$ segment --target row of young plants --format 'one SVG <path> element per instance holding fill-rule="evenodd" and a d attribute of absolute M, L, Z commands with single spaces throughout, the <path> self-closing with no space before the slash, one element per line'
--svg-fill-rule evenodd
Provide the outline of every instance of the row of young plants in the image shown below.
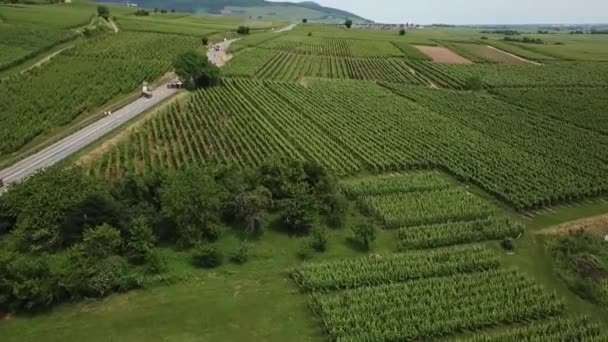
<path fill-rule="evenodd" d="M 548 321 L 536 322 L 530 324 L 522 327 L 509 329 L 492 333 L 482 333 L 469 337 L 455 340 L 459 342 L 548 342 L 561 341 L 584 342 L 595 342 L 604 341 L 608 338 L 601 330 L 600 325 L 586 316 L 578 318 L 554 318 Z"/>
<path fill-rule="evenodd" d="M 340 57 L 313 56 L 280 52 L 275 52 L 274 57 L 258 68 L 255 76 L 259 78 L 289 81 L 293 81 L 305 77 L 331 78 L 365 80 L 383 80 L 401 83 L 422 85 L 427 84 L 426 79 L 412 72 L 403 59 L 389 58 L 362 58 Z"/>
<path fill-rule="evenodd" d="M 137 89 L 143 81 L 152 81 L 168 70 L 171 64 L 173 53 L 191 48 L 196 45 L 196 38 L 174 37 L 165 35 L 121 33 L 113 36 L 104 36 L 83 42 L 39 68 L 0 81 L 0 91 L 3 95 L 3 99 L 0 103 L 0 156 L 14 152 L 35 138 L 70 123 L 80 115 L 89 114 L 120 94 L 126 94 Z"/>
<path fill-rule="evenodd" d="M 279 38 L 267 41 L 257 46 L 261 48 L 297 54 L 322 56 L 345 57 L 370 58 L 402 57 L 404 54 L 402 50 L 391 43 L 387 41 L 361 40 L 353 39 L 337 39 L 323 38 L 311 36 L 293 35 L 287 35 Z"/>
<path fill-rule="evenodd" d="M 397 193 L 371 196 L 363 195 L 358 199 L 358 203 L 363 212 L 373 216 L 389 228 L 397 228 L 405 226 L 414 226 L 447 222 L 452 221 L 466 221 L 491 217 L 496 213 L 496 209 L 482 199 L 463 189 L 455 187 L 443 190 L 436 190 L 405 193 Z"/>
<path fill-rule="evenodd" d="M 447 276 L 491 270 L 499 268 L 499 260 L 491 250 L 483 247 L 456 247 L 458 248 L 442 249 L 426 252 L 415 252 L 378 255 L 371 255 L 366 257 L 304 264 L 299 266 L 291 272 L 291 276 L 302 289 L 309 292 L 318 292 L 333 291 L 383 285 L 433 277 Z"/>
<path fill-rule="evenodd" d="M 489 218 L 470 221 L 451 222 L 429 225 L 404 227 L 399 229 L 398 238 L 399 249 L 404 251 L 415 249 L 425 249 L 449 246 L 462 244 L 496 240 L 501 240 L 507 238 L 515 238 L 524 232 L 524 226 L 508 218 L 500 217 L 489 217 Z"/>
<path fill-rule="evenodd" d="M 415 173 L 382 175 L 376 176 L 350 178 L 340 182 L 346 195 L 352 198 L 364 195 L 370 196 L 377 195 L 383 195 L 395 193 L 403 193 L 446 189 L 455 186 L 446 177 L 436 172 L 419 172 Z"/>
<path fill-rule="evenodd" d="M 555 295 L 536 285 L 520 272 L 513 269 L 500 269 L 469 274 L 425 279 L 396 284 L 390 284 L 373 287 L 365 287 L 334 293 L 313 293 L 311 306 L 318 316 L 332 341 L 369 341 L 373 340 L 414 341 L 452 335 L 467 331 L 473 331 L 510 324 L 523 323 L 559 315 L 564 309 L 564 304 Z"/>

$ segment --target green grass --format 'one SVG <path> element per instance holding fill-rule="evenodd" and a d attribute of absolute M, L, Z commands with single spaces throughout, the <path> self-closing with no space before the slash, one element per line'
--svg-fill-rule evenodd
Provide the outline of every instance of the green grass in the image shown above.
<path fill-rule="evenodd" d="M 291 237 L 279 231 L 267 229 L 262 236 L 251 242 L 250 261 L 242 266 L 232 264 L 226 260 L 222 266 L 213 270 L 198 270 L 189 265 L 189 253 L 164 249 L 170 269 L 169 276 L 175 280 L 174 285 L 161 285 L 124 294 L 113 295 L 105 299 L 61 306 L 47 314 L 14 317 L 0 323 L 0 333 L 3 341 L 106 341 L 110 340 L 131 341 L 295 341 L 324 341 L 324 336 L 307 305 L 307 296 L 299 291 L 288 275 L 288 269 L 301 262 L 295 254 L 303 243 L 304 238 Z M 350 239 L 352 232 L 347 228 L 332 230 L 327 252 L 313 255 L 313 261 L 358 256 L 365 254 Z M 372 253 L 392 252 L 396 250 L 396 241 L 392 232 L 378 230 Z M 219 247 L 227 256 L 237 249 L 242 239 L 235 234 L 227 234 L 220 239 Z M 353 209 L 347 227 L 363 219 Z"/>

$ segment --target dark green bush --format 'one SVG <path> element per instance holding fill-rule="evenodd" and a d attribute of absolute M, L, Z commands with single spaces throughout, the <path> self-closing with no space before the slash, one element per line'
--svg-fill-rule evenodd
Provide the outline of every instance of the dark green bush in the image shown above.
<path fill-rule="evenodd" d="M 223 255 L 215 246 L 211 245 L 202 245 L 196 249 L 193 253 L 192 258 L 192 264 L 197 267 L 204 268 L 213 268 L 217 267 L 221 265 L 223 261 Z"/>

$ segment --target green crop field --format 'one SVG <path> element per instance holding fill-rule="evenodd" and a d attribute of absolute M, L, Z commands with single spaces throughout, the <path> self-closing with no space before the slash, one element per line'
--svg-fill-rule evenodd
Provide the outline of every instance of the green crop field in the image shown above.
<path fill-rule="evenodd" d="M 193 66 L 184 80 L 188 84 L 211 80 L 203 61 L 191 56 L 180 66 L 175 57 L 187 51 L 203 55 L 221 40 L 239 38 L 229 46 L 217 83 L 196 89 L 186 88 L 56 166 L 0 192 L 0 336 L 2 341 L 345 341 L 592 341 L 608 341 L 608 313 L 605 301 L 608 286 L 608 255 L 603 250 L 608 202 L 608 34 L 568 33 L 566 27 L 538 34 L 535 27 L 518 27 L 516 33 L 473 27 L 399 27 L 372 29 L 318 24 L 315 11 L 290 12 L 297 27 L 279 31 L 288 24 L 272 19 L 285 16 L 280 5 L 225 7 L 224 15 L 202 15 L 109 4 L 109 19 L 97 16 L 98 4 L 78 0 L 60 4 L 0 4 L 0 72 L 8 76 L 0 79 L 0 162 L 8 164 L 102 116 L 100 112 L 136 98 L 143 81 L 159 84 Z M 467 59 L 471 64 L 457 64 L 451 52 Z M 601 214 L 605 216 L 572 223 L 567 221 Z M 239 26 L 249 26 L 251 34 L 236 33 Z M 208 38 L 213 46 L 204 48 L 202 38 Z"/>
<path fill-rule="evenodd" d="M 152 81 L 169 69 L 173 53 L 195 47 L 200 42 L 195 38 L 166 35 L 121 33 L 115 36 L 106 36 L 95 38 L 81 44 L 58 57 L 42 68 L 32 70 L 0 81 L 0 91 L 6 95 L 0 105 L 0 156 L 5 156 L 18 150 L 32 140 L 58 127 L 66 125 L 79 116 L 100 107 L 118 95 L 128 93 L 138 88 L 143 81 Z"/>

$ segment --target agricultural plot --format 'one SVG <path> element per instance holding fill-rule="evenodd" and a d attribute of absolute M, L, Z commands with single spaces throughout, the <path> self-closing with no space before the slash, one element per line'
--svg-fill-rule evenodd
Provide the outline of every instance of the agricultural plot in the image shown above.
<path fill-rule="evenodd" d="M 385 57 L 400 57 L 404 56 L 403 51 L 390 42 L 363 40 L 358 40 L 354 39 L 350 40 L 311 37 L 292 35 L 284 35 L 279 38 L 268 40 L 257 47 L 268 49 L 297 54 L 338 57 L 374 58 Z"/>
<path fill-rule="evenodd" d="M 608 145 L 605 136 L 541 115 L 533 113 L 497 100 L 493 97 L 472 93 L 464 93 L 449 91 L 438 92 L 421 88 L 403 88 L 395 87 L 400 93 L 433 111 L 473 131 L 482 132 L 498 146 L 502 144 L 512 151 L 511 157 L 520 156 L 521 160 L 511 164 L 511 177 L 515 177 L 516 172 L 522 172 L 527 180 L 521 182 L 528 189 L 515 191 L 516 186 L 494 182 L 483 185 L 488 190 L 518 208 L 525 208 L 537 205 L 549 205 L 565 201 L 598 195 L 606 191 L 605 175 L 608 171 L 608 160 L 605 155 Z M 460 177 L 480 182 L 471 176 L 472 172 L 462 172 L 456 165 L 448 167 Z M 445 154 L 443 161 L 444 165 L 451 165 L 454 156 Z M 479 161 L 489 154 L 480 153 Z M 495 174 L 499 174 L 498 168 L 493 168 Z M 515 165 L 520 164 L 521 169 Z"/>
<path fill-rule="evenodd" d="M 293 277 L 303 290 L 311 292 L 311 307 L 318 317 L 330 339 L 334 341 L 395 340 L 411 341 L 450 336 L 461 331 L 477 331 L 483 328 L 502 327 L 510 324 L 523 323 L 559 315 L 565 307 L 555 295 L 536 285 L 528 278 L 515 270 L 498 268 L 495 257 L 487 250 L 475 247 L 467 247 L 460 249 L 410 253 L 303 265 L 291 273 Z M 580 331 L 590 331 L 584 326 L 580 326 Z"/>
<path fill-rule="evenodd" d="M 471 61 L 463 57 L 444 47 L 432 46 L 426 46 L 419 45 L 414 46 L 423 53 L 427 55 L 432 59 L 434 63 L 441 64 L 472 64 Z"/>
<path fill-rule="evenodd" d="M 606 96 L 607 88 L 567 88 L 546 89 L 538 88 L 503 88 L 492 90 L 498 95 L 501 100 L 526 108 L 534 112 L 558 119 L 593 131 L 608 134 L 608 124 L 606 120 L 608 117 L 608 96 Z"/>
<path fill-rule="evenodd" d="M 485 61 L 492 63 L 509 64 L 515 64 L 526 63 L 523 59 L 519 58 L 513 56 L 503 52 L 495 48 L 485 45 L 470 43 L 454 43 L 453 45 L 457 46 L 462 50 L 466 51 L 471 54 L 478 57 Z"/>
<path fill-rule="evenodd" d="M 448 249 L 440 249 L 432 251 L 401 253 L 322 262 L 305 264 L 295 269 L 291 275 L 297 284 L 304 290 L 309 292 L 322 291 L 320 292 L 334 291 L 386 284 L 435 277 L 495 270 L 499 268 L 499 260 L 490 249 L 478 247 L 457 247 Z"/>
<path fill-rule="evenodd" d="M 363 211 L 375 217 L 388 227 L 393 228 L 439 223 L 449 221 L 466 221 L 490 217 L 496 211 L 483 200 L 460 188 L 453 188 L 444 190 L 422 191 L 410 193 L 402 193 L 398 192 L 391 194 L 372 196 L 364 195 L 358 200 Z"/>
<path fill-rule="evenodd" d="M 533 323 L 527 326 L 494 333 L 480 334 L 468 338 L 458 339 L 455 341 L 460 342 L 530 342 L 534 341 L 539 342 L 566 341 L 605 341 L 608 337 L 602 333 L 599 324 L 592 322 L 589 317 L 568 319 L 566 318 L 554 319 L 549 321 L 537 323 Z"/>
<path fill-rule="evenodd" d="M 138 131 L 92 166 L 92 173 L 109 177 L 117 177 L 127 172 L 146 173 L 158 168 L 175 169 L 185 165 L 211 162 L 249 167 L 257 166 L 273 158 L 310 159 L 316 160 L 337 174 L 345 174 L 355 172 L 361 168 L 359 161 L 344 148 L 324 135 L 322 130 L 310 124 L 308 120 L 279 99 L 261 83 L 245 80 L 226 81 L 224 87 L 196 93 L 183 109 L 174 108 L 148 122 Z"/>
<path fill-rule="evenodd" d="M 495 240 L 499 240 L 509 237 L 517 237 L 524 231 L 523 226 L 507 218 L 490 217 L 486 219 L 481 219 L 470 221 L 441 223 L 437 224 L 400 228 L 398 236 L 400 250 L 425 249 L 456 245 L 461 244 Z"/>
<path fill-rule="evenodd" d="M 129 17 L 124 17 L 119 19 L 119 25 L 122 30 L 127 31 L 143 32 L 166 33 L 180 35 L 188 35 L 200 37 L 226 30 L 230 30 L 227 28 L 214 28 L 201 24 L 177 21 L 161 20 L 148 20 Z"/>
<path fill-rule="evenodd" d="M 264 49 L 249 49 L 238 54 L 234 62 L 229 64 L 226 73 L 235 76 L 254 76 L 258 78 L 285 81 L 296 81 L 303 77 L 367 80 L 384 80 L 392 82 L 420 85 L 427 85 L 428 81 L 422 76 L 414 71 L 402 58 L 361 58 L 335 57 L 295 54 Z"/>
<path fill-rule="evenodd" d="M 341 182 L 342 189 L 347 195 L 356 200 L 362 211 L 376 218 L 386 227 L 398 229 L 399 248 L 403 250 L 432 248 L 501 239 L 508 237 L 516 237 L 523 232 L 523 226 L 505 217 L 501 216 L 498 209 L 482 199 L 454 184 L 438 173 L 430 172 L 420 172 L 417 173 L 348 179 Z"/>
<path fill-rule="evenodd" d="M 3 99 L 0 103 L 0 156 L 14 152 L 35 138 L 51 130 L 69 123 L 81 114 L 86 113 L 102 105 L 118 95 L 127 93 L 136 89 L 145 80 L 152 81 L 170 68 L 173 53 L 196 47 L 197 40 L 186 37 L 166 35 L 122 33 L 116 35 L 96 38 L 79 45 L 40 68 L 34 69 L 24 74 L 0 81 L 0 91 L 3 95 Z"/>
<path fill-rule="evenodd" d="M 0 4 L 0 71 L 5 70 L 57 45 L 76 38 L 76 33 L 69 29 L 87 24 L 94 14 L 93 10 L 89 11 L 68 6 L 28 6 L 18 5 L 6 6 Z"/>
<path fill-rule="evenodd" d="M 176 159 L 180 161 L 233 163 L 237 165 L 258 165 L 259 161 L 272 156 L 316 159 L 338 174 L 354 174 L 364 169 L 376 173 L 394 171 L 438 168 L 448 172 L 463 181 L 474 183 L 489 193 L 518 209 L 531 209 L 600 195 L 608 189 L 605 175 L 608 169 L 605 153 L 607 143 L 603 136 L 545 116 L 541 116 L 485 95 L 384 84 L 392 90 L 367 82 L 318 80 L 308 82 L 307 86 L 285 82 L 232 80 L 222 87 L 197 94 L 191 107 L 167 116 L 181 124 L 162 133 L 163 141 L 180 151 L 188 143 L 179 141 L 191 135 L 204 137 L 190 143 L 201 152 L 189 152 L 186 158 L 179 153 L 163 152 L 159 160 Z M 104 159 L 104 167 L 95 166 L 96 172 L 110 177 L 124 173 L 132 161 L 124 152 L 127 148 L 123 147 Z M 389 205 L 390 200 L 370 202 L 370 209 L 379 209 Z M 246 128 L 242 122 L 261 122 L 259 129 Z M 138 151 L 136 160 L 144 160 L 149 153 L 146 149 Z M 188 117 L 207 123 L 180 123 Z M 167 165 L 156 162 L 146 166 L 146 170 Z M 445 195 L 458 199 L 461 193 L 449 191 Z M 442 223 L 421 218 L 419 224 Z M 117 163 L 118 155 L 129 163 Z M 168 119 L 161 115 L 156 123 Z M 399 217 L 389 219 L 399 223 Z"/>

